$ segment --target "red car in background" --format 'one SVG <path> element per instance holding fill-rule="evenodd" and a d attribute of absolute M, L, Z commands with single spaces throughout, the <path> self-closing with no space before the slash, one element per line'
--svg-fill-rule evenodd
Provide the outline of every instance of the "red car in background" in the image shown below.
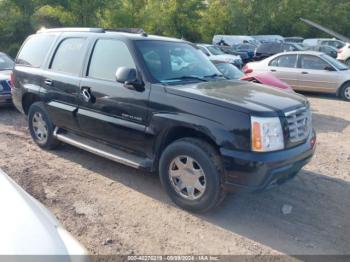
<path fill-rule="evenodd" d="M 270 73 L 266 73 L 252 74 L 252 71 L 246 70 L 243 69 L 244 73 L 232 64 L 217 61 L 213 61 L 215 65 L 223 75 L 228 79 L 233 79 L 253 82 L 266 85 L 290 92 L 294 92 L 292 88 L 287 84 L 284 82 L 280 80 L 272 74 Z"/>

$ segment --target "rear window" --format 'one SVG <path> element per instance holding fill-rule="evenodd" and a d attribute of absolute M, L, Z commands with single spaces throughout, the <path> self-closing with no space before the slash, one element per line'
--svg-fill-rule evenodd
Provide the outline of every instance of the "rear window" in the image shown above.
<path fill-rule="evenodd" d="M 19 54 L 16 60 L 16 63 L 19 64 L 34 67 L 40 67 L 44 61 L 45 57 L 49 50 L 54 40 L 54 36 L 52 35 L 38 35 L 40 36 L 35 36 L 31 37 L 26 41 L 21 49 Z"/>
<path fill-rule="evenodd" d="M 279 67 L 294 68 L 296 67 L 297 55 L 283 55 L 276 58 L 270 62 L 269 66 Z"/>
<path fill-rule="evenodd" d="M 260 45 L 257 49 L 257 52 L 262 53 L 277 53 L 281 51 L 281 44 L 269 43 L 268 44 L 264 44 Z"/>
<path fill-rule="evenodd" d="M 82 65 L 84 57 L 85 46 L 86 40 L 85 38 L 69 38 L 62 41 L 58 47 L 51 63 L 50 69 L 55 71 L 62 72 L 74 75 L 79 75 Z"/>
<path fill-rule="evenodd" d="M 1 53 L 0 54 L 0 71 L 5 70 L 9 70 L 13 69 L 14 63 L 12 59 L 6 55 Z"/>

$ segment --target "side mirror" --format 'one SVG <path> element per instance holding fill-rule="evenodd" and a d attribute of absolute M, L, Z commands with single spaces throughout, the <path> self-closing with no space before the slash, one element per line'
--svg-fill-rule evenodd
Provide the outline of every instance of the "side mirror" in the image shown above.
<path fill-rule="evenodd" d="M 335 69 L 331 66 L 326 66 L 324 69 L 324 70 L 329 71 L 335 71 Z"/>
<path fill-rule="evenodd" d="M 139 91 L 143 91 L 144 89 L 142 81 L 139 78 L 136 69 L 132 68 L 123 67 L 119 67 L 116 72 L 116 81 L 123 84 L 126 88 L 135 90 Z"/>

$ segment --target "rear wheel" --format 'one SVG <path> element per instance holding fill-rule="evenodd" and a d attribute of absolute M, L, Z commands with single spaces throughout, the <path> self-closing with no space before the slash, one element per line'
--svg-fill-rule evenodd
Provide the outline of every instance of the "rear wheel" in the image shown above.
<path fill-rule="evenodd" d="M 169 145 L 164 151 L 161 157 L 159 165 L 159 170 L 161 182 L 165 190 L 173 201 L 179 206 L 187 210 L 195 212 L 205 212 L 217 206 L 223 199 L 225 194 L 222 189 L 221 185 L 222 173 L 222 169 L 220 157 L 214 148 L 206 142 L 198 139 L 190 138 L 185 138 L 176 141 Z"/>
<path fill-rule="evenodd" d="M 346 84 L 341 88 L 340 92 L 340 96 L 346 101 L 350 102 L 350 83 L 347 84 Z"/>
<path fill-rule="evenodd" d="M 36 144 L 43 148 L 48 149 L 53 149 L 59 145 L 59 141 L 54 138 L 53 134 L 54 130 L 54 126 L 50 119 L 48 114 L 42 102 L 35 102 L 30 106 L 28 115 L 29 127 L 30 132 L 32 137 Z"/>

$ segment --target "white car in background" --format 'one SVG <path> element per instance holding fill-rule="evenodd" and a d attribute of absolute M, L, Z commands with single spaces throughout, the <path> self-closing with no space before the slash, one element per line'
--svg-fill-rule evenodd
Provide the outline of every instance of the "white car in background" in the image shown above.
<path fill-rule="evenodd" d="M 303 43 L 303 46 L 307 47 L 320 45 L 324 45 L 331 46 L 337 49 L 343 48 L 345 44 L 343 41 L 335 39 L 325 38 L 311 38 L 307 39 L 304 39 Z"/>
<path fill-rule="evenodd" d="M 346 43 L 345 46 L 339 49 L 338 50 L 338 54 L 337 59 L 342 62 L 348 65 L 349 67 L 350 65 L 350 43 Z"/>
<path fill-rule="evenodd" d="M 242 68 L 243 64 L 241 57 L 237 55 L 233 55 L 225 54 L 221 49 L 214 45 L 204 44 L 197 44 L 197 47 L 212 61 L 217 61 L 229 63 L 234 65 L 239 68 Z"/>
<path fill-rule="evenodd" d="M 323 53 L 312 51 L 296 51 L 292 52 L 288 52 L 280 53 L 260 61 L 249 63 L 242 69 L 246 74 L 270 72 L 282 81 L 290 85 L 294 90 L 323 92 L 328 93 L 335 93 L 346 101 L 350 101 L 350 72 L 349 67 L 335 59 Z"/>
<path fill-rule="evenodd" d="M 45 207 L 26 192 L 0 169 L 0 206 L 1 210 L 0 221 L 0 255 L 22 256 L 24 255 L 49 256 L 55 259 L 61 261 L 89 261 L 88 253 L 84 247 L 68 232 L 62 227 L 56 219 Z M 40 257 L 36 257 L 41 261 Z M 35 259 L 31 261 L 39 261 Z M 15 259 L 12 261 L 18 261 Z"/>

